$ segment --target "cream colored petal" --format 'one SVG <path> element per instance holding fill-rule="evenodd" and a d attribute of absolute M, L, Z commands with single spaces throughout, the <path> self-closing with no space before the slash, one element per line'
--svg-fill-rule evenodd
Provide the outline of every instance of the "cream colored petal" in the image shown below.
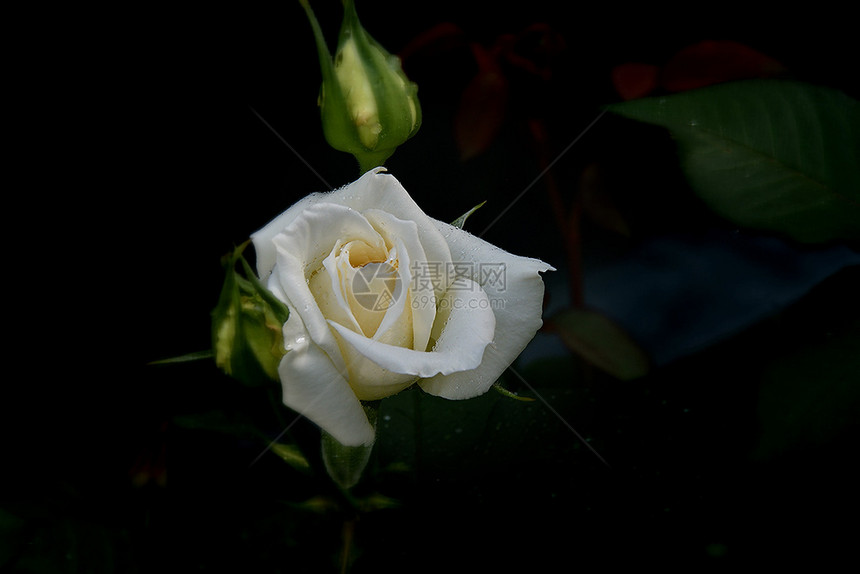
<path fill-rule="evenodd" d="M 480 364 L 469 370 L 438 374 L 420 382 L 421 387 L 429 393 L 451 399 L 464 399 L 484 394 L 531 340 L 542 324 L 542 314 L 544 285 L 539 273 L 554 269 L 549 265 L 539 260 L 513 255 L 466 232 L 444 223 L 437 222 L 437 226 L 442 234 L 447 237 L 454 261 L 459 263 L 463 269 L 472 269 L 472 279 L 480 284 L 486 293 L 496 317 L 495 339 L 486 347 Z"/>
<path fill-rule="evenodd" d="M 383 318 L 372 334 L 373 339 L 379 341 L 385 337 L 387 342 L 398 346 L 412 348 L 414 340 L 412 314 L 408 304 L 410 300 L 409 287 L 410 276 L 409 271 L 410 259 L 409 254 L 402 240 L 397 238 L 386 267 L 389 272 L 387 288 L 383 291 L 387 298 Z M 395 339 L 391 334 L 393 329 L 400 334 Z"/>
<path fill-rule="evenodd" d="M 399 316 L 403 307 L 397 268 L 397 250 L 393 247 L 384 260 L 371 262 L 357 269 L 350 266 L 345 266 L 343 289 L 351 310 L 360 328 L 356 332 L 372 338 L 380 333 L 386 319 Z"/>
<path fill-rule="evenodd" d="M 341 333 L 346 332 L 351 333 L 357 337 L 362 337 L 338 324 L 332 323 L 335 336 L 340 344 L 342 354 L 345 358 L 345 368 L 350 385 L 357 398 L 363 401 L 378 400 L 392 395 L 412 385 L 418 380 L 417 376 L 411 374 L 395 373 L 380 366 L 366 357 L 352 345 L 345 341 Z M 384 345 L 384 343 L 374 342 L 379 345 Z"/>
<path fill-rule="evenodd" d="M 401 280 L 401 294 L 411 296 L 410 307 L 407 311 L 412 314 L 411 321 L 413 329 L 413 340 L 411 348 L 420 351 L 426 350 L 436 313 L 435 301 L 439 299 L 447 288 L 447 280 L 440 284 L 437 278 L 429 276 L 427 255 L 418 233 L 418 225 L 413 221 L 406 221 L 398 218 L 389 213 L 374 209 L 362 213 L 387 242 L 398 246 L 398 264 Z M 383 333 L 394 323 L 386 317 L 387 322 L 383 329 Z M 435 266 L 444 269 L 447 261 L 441 261 Z"/>
<path fill-rule="evenodd" d="M 355 315 L 364 328 L 360 330 L 350 330 L 359 340 L 363 339 L 390 348 L 411 348 L 413 341 L 412 315 L 409 311 L 409 303 L 410 299 L 408 290 L 402 287 L 404 280 L 408 282 L 408 272 L 403 273 L 403 266 L 409 262 L 407 257 L 396 260 L 398 251 L 403 252 L 404 247 L 402 241 L 396 240 L 397 247 L 392 248 L 389 261 L 381 266 L 391 270 L 399 264 L 397 271 L 401 272 L 392 288 L 389 282 L 384 289 L 379 289 L 377 285 L 371 299 L 374 305 L 380 305 L 378 310 L 365 309 L 356 311 Z M 357 396 L 363 400 L 377 400 L 396 393 L 414 383 L 418 377 L 408 373 L 396 373 L 382 367 L 364 355 L 354 346 L 345 341 L 342 332 L 346 330 L 345 325 L 330 321 L 331 325 L 335 331 L 349 376 L 350 383 Z M 375 266 L 371 264 L 359 270 L 350 269 L 355 273 L 365 271 Z M 362 299 L 363 304 L 367 304 L 367 299 Z M 384 294 L 389 298 L 381 298 Z"/>
<path fill-rule="evenodd" d="M 438 320 L 444 321 L 445 325 L 432 351 L 426 352 L 385 344 L 357 334 L 335 323 L 330 323 L 344 343 L 344 355 L 348 357 L 358 356 L 368 359 L 386 371 L 397 374 L 410 375 L 423 378 L 473 369 L 479 365 L 485 348 L 493 339 L 496 321 L 487 296 L 477 284 L 470 283 L 462 289 L 451 289 L 439 303 L 440 311 Z M 378 384 L 373 379 L 361 382 L 370 386 Z M 442 313 L 442 309 L 446 310 L 447 317 Z"/>
<path fill-rule="evenodd" d="M 360 329 L 351 311 L 342 289 L 342 275 L 343 259 L 348 259 L 348 254 L 341 251 L 341 245 L 339 241 L 332 251 L 324 260 L 321 270 L 313 274 L 307 282 L 310 290 L 318 306 L 324 317 L 350 327 L 356 330 Z"/>

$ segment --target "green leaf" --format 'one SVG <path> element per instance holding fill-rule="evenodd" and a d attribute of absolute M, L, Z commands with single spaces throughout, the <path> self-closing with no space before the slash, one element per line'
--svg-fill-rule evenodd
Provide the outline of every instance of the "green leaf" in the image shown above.
<path fill-rule="evenodd" d="M 682 169 L 695 193 L 718 214 L 740 226 L 780 233 L 802 242 L 860 239 L 860 103 L 837 90 L 796 82 L 777 80 L 751 80 L 722 84 L 669 96 L 636 100 L 608 106 L 610 111 L 625 117 L 667 128 L 676 141 Z"/>
<path fill-rule="evenodd" d="M 293 444 L 274 443 L 270 445 L 270 450 L 291 466 L 296 469 L 305 473 L 309 473 L 311 469 L 310 463 L 298 447 L 297 445 Z"/>
<path fill-rule="evenodd" d="M 537 360 L 517 370 L 518 376 L 503 374 L 506 387 L 511 388 L 525 380 L 529 383 L 523 395 L 538 399 L 530 401 L 511 400 L 497 392 L 488 392 L 471 399 L 454 401 L 428 394 L 416 386 L 383 400 L 380 407 L 379 430 L 376 448 L 380 468 L 396 468 L 394 480 L 402 481 L 407 470 L 414 480 L 431 482 L 437 478 L 468 484 L 472 477 L 494 475 L 501 485 L 511 479 L 511 462 L 524 469 L 541 460 L 557 459 L 561 451 L 582 458 L 584 464 L 601 464 L 570 430 L 570 423 L 589 439 L 597 410 L 588 388 L 573 382 L 571 374 L 578 363 L 573 356 Z M 559 440 L 559 433 L 570 440 Z"/>
<path fill-rule="evenodd" d="M 493 388 L 498 392 L 504 396 L 517 400 L 525 402 L 532 402 L 536 399 L 529 397 L 521 396 L 504 388 L 498 380 L 497 382 L 493 384 Z"/>
<path fill-rule="evenodd" d="M 466 221 L 468 217 L 472 215 L 472 214 L 486 203 L 486 200 L 471 209 L 459 217 L 451 223 L 451 225 L 460 229 L 463 229 Z"/>
<path fill-rule="evenodd" d="M 595 311 L 579 309 L 569 309 L 553 317 L 550 322 L 566 345 L 588 362 L 620 380 L 631 380 L 646 375 L 650 369 L 650 358 L 625 331 L 609 319 Z"/>

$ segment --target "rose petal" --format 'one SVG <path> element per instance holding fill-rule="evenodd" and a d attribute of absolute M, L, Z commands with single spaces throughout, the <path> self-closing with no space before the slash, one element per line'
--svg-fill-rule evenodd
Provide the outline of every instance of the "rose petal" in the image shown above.
<path fill-rule="evenodd" d="M 287 302 L 293 305 L 301 316 L 314 340 L 324 347 L 326 342 L 331 340 L 331 335 L 316 297 L 309 287 L 309 282 L 314 282 L 316 274 L 326 274 L 322 264 L 330 254 L 333 247 L 340 241 L 362 240 L 371 244 L 380 237 L 366 219 L 358 213 L 346 207 L 333 204 L 318 204 L 307 209 L 272 241 L 276 249 L 278 279 Z M 322 280 L 328 282 L 329 276 Z"/>
<path fill-rule="evenodd" d="M 314 193 L 302 199 L 251 236 L 256 251 L 258 275 L 264 280 L 271 272 L 276 262 L 277 254 L 272 240 L 293 222 L 307 209 L 322 203 L 337 204 L 351 208 L 361 213 L 373 209 L 388 213 L 401 220 L 416 222 L 418 236 L 428 261 L 451 261 L 450 252 L 447 243 L 433 224 L 433 220 L 423 212 L 396 178 L 384 172 L 382 167 L 367 172 L 354 182 L 331 192 Z M 329 246 L 335 245 L 333 240 Z"/>
<path fill-rule="evenodd" d="M 313 295 L 320 310 L 325 317 L 351 327 L 360 332 L 361 328 L 355 318 L 348 302 L 345 297 L 342 283 L 346 280 L 344 276 L 346 272 L 345 268 L 351 269 L 348 262 L 349 253 L 342 249 L 341 242 L 338 242 L 330 254 L 323 262 L 323 268 L 325 272 L 319 272 L 313 275 L 308 281 L 308 286 Z"/>
<path fill-rule="evenodd" d="M 345 325 L 330 320 L 344 360 L 344 364 L 352 389 L 360 400 L 378 400 L 396 393 L 413 384 L 418 378 L 411 374 L 395 373 L 383 368 L 360 353 L 355 348 L 344 341 L 341 332 L 346 331 L 354 333 L 355 337 L 392 348 L 407 348 L 412 346 L 412 326 L 411 315 L 406 311 L 406 306 L 410 300 L 408 292 L 402 291 L 406 294 L 394 300 L 392 305 L 385 312 L 385 317 L 376 332 L 369 337 L 363 330 L 351 330 Z M 395 321 L 383 332 L 384 324 L 389 317 L 403 318 L 401 321 Z"/>
<path fill-rule="evenodd" d="M 437 261 L 442 262 L 451 261 L 450 250 L 444 238 L 434 224 L 435 220 L 426 215 L 394 176 L 384 173 L 384 168 L 377 168 L 368 172 L 349 186 L 332 194 L 340 194 L 337 199 L 344 204 L 362 213 L 375 210 L 387 213 L 402 221 L 410 221 L 415 223 L 419 239 L 428 261 Z M 445 291 L 437 293 L 440 298 Z"/>
<path fill-rule="evenodd" d="M 382 319 L 382 313 L 367 309 L 366 302 L 359 301 L 353 292 L 354 287 L 358 280 L 364 286 L 368 278 L 365 273 L 368 269 L 375 268 L 378 263 L 371 263 L 382 261 L 382 265 L 386 265 L 391 256 L 385 248 L 383 239 L 379 237 L 379 249 L 361 249 L 362 242 L 349 242 L 338 256 L 334 252 L 328 257 L 330 281 L 326 287 L 332 290 L 339 306 L 332 314 L 322 308 L 324 316 L 352 329 L 358 333 L 373 334 Z M 319 300 L 323 288 L 310 284 L 311 290 Z M 354 266 L 354 260 L 364 267 L 358 269 Z M 357 273 L 362 273 L 362 277 L 356 278 Z M 356 251 L 362 252 L 356 258 Z"/>
<path fill-rule="evenodd" d="M 475 283 L 464 279 L 457 289 L 452 287 L 439 303 L 440 312 L 437 321 L 444 326 L 432 351 L 428 352 L 388 345 L 357 334 L 334 322 L 330 322 L 344 344 L 342 348 L 348 364 L 357 364 L 368 359 L 387 372 L 423 378 L 473 369 L 480 364 L 485 349 L 492 340 L 496 329 L 496 320 L 486 293 Z M 359 396 L 369 393 L 381 383 L 388 384 L 389 380 L 380 381 L 370 378 L 351 377 L 354 389 L 356 380 L 361 381 L 362 390 Z"/>
<path fill-rule="evenodd" d="M 307 336 L 302 335 L 305 330 L 299 317 L 291 315 L 285 326 L 285 340 L 289 349 L 279 364 L 279 373 L 282 383 L 283 403 L 323 428 L 344 446 L 370 445 L 374 442 L 375 432 L 368 420 L 362 406 L 348 382 L 326 353 Z"/>
<path fill-rule="evenodd" d="M 417 224 L 413 221 L 404 221 L 388 213 L 374 209 L 362 213 L 387 242 L 393 243 L 402 242 L 402 247 L 398 250 L 402 255 L 399 261 L 399 270 L 401 274 L 403 294 L 408 289 L 411 293 L 411 307 L 413 330 L 413 349 L 420 351 L 426 350 L 436 313 L 435 305 L 420 303 L 434 301 L 443 294 L 447 285 L 436 286 L 430 281 L 419 282 L 413 280 L 413 274 L 428 264 L 427 256 L 419 237 Z M 435 262 L 443 266 L 451 259 Z M 434 290 L 438 286 L 441 292 L 436 294 Z M 449 257 L 448 253 L 443 254 Z"/>
<path fill-rule="evenodd" d="M 419 383 L 426 392 L 450 399 L 465 399 L 480 395 L 487 391 L 510 364 L 522 351 L 541 326 L 544 285 L 539 273 L 555 268 L 539 260 L 517 256 L 500 249 L 465 231 L 441 222 L 436 222 L 437 227 L 450 246 L 453 260 L 473 270 L 473 278 L 485 291 L 496 316 L 495 339 L 486 348 L 478 366 L 469 370 L 438 374 Z M 503 278 L 495 273 L 504 270 Z"/>
<path fill-rule="evenodd" d="M 408 291 L 410 278 L 409 272 L 410 260 L 409 254 L 402 240 L 398 238 L 392 251 L 392 255 L 387 263 L 390 269 L 394 268 L 395 280 L 393 292 L 388 294 L 394 299 L 389 302 L 382 319 L 372 336 L 373 340 L 381 340 L 384 336 L 387 342 L 398 346 L 412 348 L 413 342 L 413 324 L 410 310 L 406 307 L 410 299 Z M 395 337 L 391 335 L 393 330 L 399 331 Z M 408 326 L 408 330 L 403 328 Z"/>

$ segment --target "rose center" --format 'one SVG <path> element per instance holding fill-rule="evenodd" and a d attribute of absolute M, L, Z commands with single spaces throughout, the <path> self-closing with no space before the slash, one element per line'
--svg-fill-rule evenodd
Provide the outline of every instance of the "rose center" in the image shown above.
<path fill-rule="evenodd" d="M 383 263 L 387 258 L 387 254 L 376 246 L 372 246 L 363 242 L 351 242 L 347 248 L 349 264 L 354 268 L 360 268 L 372 263 Z"/>

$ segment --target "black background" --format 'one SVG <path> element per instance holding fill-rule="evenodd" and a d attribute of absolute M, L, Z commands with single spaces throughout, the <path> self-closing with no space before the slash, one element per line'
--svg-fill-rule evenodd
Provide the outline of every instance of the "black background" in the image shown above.
<path fill-rule="evenodd" d="M 147 362 L 209 347 L 209 316 L 222 281 L 221 256 L 296 200 L 325 186 L 256 114 L 260 115 L 333 187 L 350 182 L 358 172 L 351 157 L 326 147 L 316 107 L 319 71 L 309 26 L 297 2 L 278 5 L 192 9 L 150 5 L 100 12 L 35 14 L 18 49 L 20 106 L 7 110 L 22 128 L 11 162 L 26 173 L 11 188 L 24 202 L 8 208 L 13 224 L 7 303 L 21 322 L 8 358 L 20 370 L 7 372 L 4 499 L 12 532 L 1 565 L 14 571 L 330 571 L 339 545 L 340 525 L 320 518 L 284 523 L 272 510 L 313 491 L 276 460 L 250 465 L 255 449 L 227 437 L 176 428 L 173 417 L 242 404 L 271 417 L 257 395 L 202 364 L 152 368 Z M 359 523 L 355 571 L 467 571 L 517 563 L 545 572 L 616 563 L 734 566 L 738 561 L 827 560 L 850 549 L 857 530 L 841 521 L 856 511 L 856 428 L 762 463 L 748 457 L 756 424 L 757 373 L 765 361 L 790 353 L 794 342 L 845 326 L 859 280 L 850 270 L 828 281 L 786 314 L 631 385 L 602 378 L 570 381 L 593 400 L 577 408 L 612 466 L 608 467 L 574 444 L 567 428 L 558 427 L 559 456 L 495 465 L 443 481 L 430 474 L 416 483 L 388 485 L 407 505 L 397 512 L 372 515 Z M 613 66 L 631 61 L 661 64 L 682 47 L 707 39 L 739 41 L 782 61 L 796 78 L 837 87 L 855 95 L 852 39 L 838 14 L 781 8 L 753 13 L 749 6 L 615 6 L 534 1 L 506 6 L 488 2 L 361 2 L 357 9 L 366 29 L 393 53 L 437 23 L 456 22 L 468 39 L 490 45 L 499 34 L 518 32 L 530 23 L 547 22 L 565 39 L 550 85 L 520 84 L 516 109 L 494 149 L 470 162 L 460 162 L 450 129 L 458 95 L 475 70 L 463 47 L 423 60 L 406 61 L 406 71 L 419 85 L 425 125 L 387 164 L 428 214 L 449 221 L 490 195 L 496 207 L 474 215 L 474 226 L 483 227 L 539 173 L 517 118 L 543 117 L 559 150 L 596 117 L 600 105 L 618 100 L 609 76 Z M 633 166 L 624 177 L 659 197 L 665 193 L 650 167 L 671 161 L 616 137 L 624 131 L 608 119 L 589 132 L 557 170 L 569 178 L 595 157 Z M 511 251 L 555 262 L 561 258 L 544 195 L 537 191 L 490 230 L 485 238 Z M 132 487 L 128 472 L 140 457 L 167 444 L 168 486 Z M 339 2 L 314 2 L 324 30 L 333 42 L 340 17 Z M 687 225 L 660 208 L 660 225 Z"/>

